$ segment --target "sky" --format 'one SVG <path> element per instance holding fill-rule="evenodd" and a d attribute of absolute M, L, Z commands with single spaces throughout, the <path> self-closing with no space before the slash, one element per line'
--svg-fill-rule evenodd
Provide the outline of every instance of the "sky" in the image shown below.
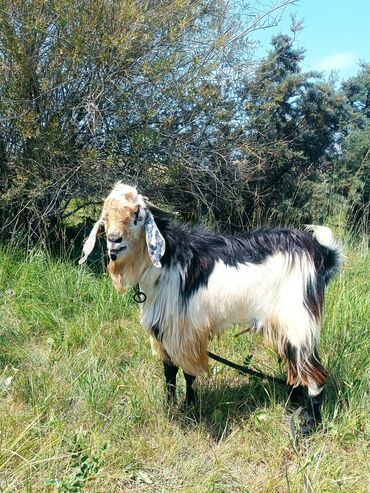
<path fill-rule="evenodd" d="M 290 15 L 294 13 L 298 20 L 303 20 L 303 30 L 297 34 L 296 46 L 306 49 L 305 58 L 302 64 L 303 71 L 316 70 L 324 71 L 327 76 L 334 69 L 340 81 L 357 74 L 359 70 L 359 60 L 370 62 L 370 0 L 300 0 L 286 8 L 278 25 L 265 30 L 260 30 L 253 33 L 252 38 L 259 41 L 261 45 L 259 51 L 262 57 L 269 49 L 269 42 L 272 36 L 279 33 L 291 34 L 290 29 L 291 22 Z"/>

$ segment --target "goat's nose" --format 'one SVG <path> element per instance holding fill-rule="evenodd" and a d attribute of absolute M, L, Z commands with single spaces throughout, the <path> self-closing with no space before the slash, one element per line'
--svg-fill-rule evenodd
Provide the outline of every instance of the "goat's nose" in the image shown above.
<path fill-rule="evenodd" d="M 123 239 L 122 236 L 123 235 L 115 234 L 111 234 L 107 236 L 108 240 L 113 243 L 121 243 Z"/>

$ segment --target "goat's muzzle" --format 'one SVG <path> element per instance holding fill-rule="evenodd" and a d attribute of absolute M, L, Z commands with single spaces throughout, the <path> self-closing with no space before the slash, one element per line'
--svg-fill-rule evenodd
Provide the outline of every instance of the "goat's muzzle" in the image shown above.
<path fill-rule="evenodd" d="M 127 246 L 122 246 L 116 249 L 110 249 L 109 252 L 109 256 L 112 261 L 116 261 L 119 254 L 119 253 L 125 251 L 127 248 Z"/>

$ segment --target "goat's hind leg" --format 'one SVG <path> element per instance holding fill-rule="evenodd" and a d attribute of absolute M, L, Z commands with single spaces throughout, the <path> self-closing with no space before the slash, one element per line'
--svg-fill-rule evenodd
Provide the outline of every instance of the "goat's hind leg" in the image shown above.
<path fill-rule="evenodd" d="M 327 372 L 323 366 L 317 352 L 316 348 L 311 352 L 303 348 L 299 349 L 295 347 L 288 342 L 285 348 L 285 352 L 284 356 L 287 362 L 288 368 L 288 384 L 293 385 L 297 383 L 304 384 L 308 390 L 309 401 L 303 416 L 303 423 L 300 432 L 304 437 L 315 431 L 322 421 L 321 410 L 323 399 L 323 389 L 327 376 Z M 299 397 L 299 386 L 295 389 L 297 393 L 294 397 Z"/>
<path fill-rule="evenodd" d="M 166 387 L 166 395 L 168 403 L 176 403 L 176 379 L 179 368 L 171 363 L 167 361 L 163 362 Z M 186 383 L 186 394 L 184 403 L 185 407 L 190 406 L 195 403 L 195 392 L 192 386 L 194 382 L 196 377 L 192 375 L 188 374 L 184 372 L 184 376 Z"/>
<path fill-rule="evenodd" d="M 317 427 L 322 423 L 321 409 L 323 402 L 323 387 L 319 388 L 319 393 L 315 395 L 310 395 L 310 385 L 308 389 L 309 400 L 308 405 L 304 414 L 304 421 L 300 431 L 302 436 L 306 436 L 310 434 L 317 429 Z"/>
<path fill-rule="evenodd" d="M 327 377 L 327 371 L 323 366 L 319 357 L 316 348 L 308 359 L 307 368 L 308 368 L 307 375 L 307 379 L 308 396 L 309 400 L 304 417 L 305 421 L 301 431 L 302 435 L 308 435 L 318 427 L 322 423 L 321 409 L 323 402 L 324 385 Z"/>
<path fill-rule="evenodd" d="M 297 387 L 289 385 L 288 387 L 289 389 L 289 399 L 292 406 L 294 407 L 302 405 L 304 400 L 305 396 L 304 390 L 302 386 L 297 386 Z"/>

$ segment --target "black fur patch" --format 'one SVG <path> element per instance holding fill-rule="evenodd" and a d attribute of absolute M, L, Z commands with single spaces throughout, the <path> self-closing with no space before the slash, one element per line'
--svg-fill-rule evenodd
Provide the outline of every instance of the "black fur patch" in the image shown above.
<path fill-rule="evenodd" d="M 163 335 L 161 332 L 158 324 L 154 324 L 151 328 L 151 332 L 154 337 L 160 342 L 162 342 L 163 336 Z"/>
<path fill-rule="evenodd" d="M 330 259 L 329 250 L 321 245 L 309 234 L 304 231 L 292 229 L 264 229 L 248 232 L 234 236 L 229 236 L 191 227 L 187 225 L 173 223 L 163 218 L 155 217 L 156 223 L 166 242 L 166 250 L 161 262 L 164 268 L 175 265 L 179 266 L 181 278 L 181 296 L 185 303 L 200 287 L 205 287 L 217 261 L 221 260 L 228 266 L 235 267 L 239 264 L 261 264 L 269 257 L 279 252 L 287 254 L 292 258 L 298 258 L 304 255 L 311 257 L 315 266 L 318 276 L 324 280 L 328 263 Z M 317 313 L 317 301 L 316 291 L 318 287 L 321 292 L 322 281 L 317 279 L 318 286 L 307 286 L 307 307 L 312 309 L 313 313 Z"/>
<path fill-rule="evenodd" d="M 308 279 L 305 289 L 304 294 L 304 303 L 306 307 L 310 313 L 313 319 L 319 322 L 321 318 L 323 304 L 324 294 L 324 280 L 321 275 L 317 276 L 316 274 L 315 279 Z"/>
<path fill-rule="evenodd" d="M 193 228 L 183 224 L 174 224 L 165 219 L 156 217 L 155 221 L 166 242 L 166 251 L 161 260 L 163 267 L 179 266 L 182 277 L 182 294 L 185 299 L 198 290 L 201 286 L 207 286 L 208 280 L 214 268 L 216 262 L 220 260 L 230 267 L 236 267 L 239 263 L 243 264 L 247 263 L 260 264 L 270 256 L 278 252 L 283 252 L 294 256 L 298 256 L 304 253 L 315 257 L 319 255 L 318 263 L 322 262 L 322 247 L 308 234 L 303 231 L 291 229 L 263 229 L 249 232 L 236 236 L 229 236 Z"/>
<path fill-rule="evenodd" d="M 341 262 L 340 255 L 339 251 L 330 249 L 328 248 L 322 247 L 323 249 L 324 261 L 323 259 L 324 277 L 326 286 L 331 279 L 339 270 Z"/>
<path fill-rule="evenodd" d="M 305 305 L 311 314 L 313 318 L 319 321 L 321 317 L 324 299 L 325 287 L 339 269 L 340 263 L 340 255 L 339 251 L 330 249 L 318 243 L 316 239 L 311 238 L 311 245 L 307 245 L 307 252 L 313 261 L 315 268 L 315 277 L 308 280 L 305 287 L 304 298 Z"/>

